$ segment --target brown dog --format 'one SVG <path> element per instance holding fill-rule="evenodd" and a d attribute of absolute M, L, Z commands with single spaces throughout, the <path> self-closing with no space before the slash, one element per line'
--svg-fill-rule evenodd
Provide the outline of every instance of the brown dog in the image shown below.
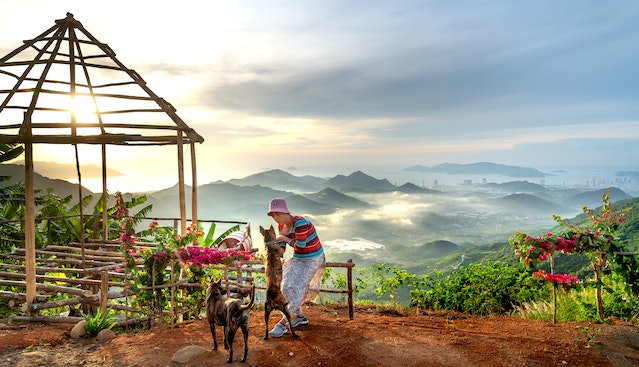
<path fill-rule="evenodd" d="M 229 298 L 225 296 L 226 291 L 221 285 L 221 279 L 217 281 L 211 280 L 206 293 L 207 317 L 214 343 L 213 350 L 217 350 L 218 345 L 215 331 L 216 325 L 223 326 L 224 338 L 224 348 L 229 350 L 229 357 L 226 363 L 231 363 L 233 358 L 233 344 L 235 335 L 238 328 L 241 328 L 244 341 L 244 355 L 240 362 L 246 362 L 248 350 L 248 331 L 250 316 L 249 311 L 254 305 L 255 288 L 253 285 L 249 303 L 245 305 L 240 299 L 234 298 Z"/>
<path fill-rule="evenodd" d="M 266 297 L 264 306 L 265 312 L 265 319 L 266 331 L 264 339 L 269 340 L 269 328 L 268 324 L 270 313 L 274 310 L 278 310 L 283 313 L 288 321 L 288 324 L 294 338 L 299 337 L 291 326 L 291 317 L 287 307 L 289 302 L 281 291 L 282 271 L 282 258 L 283 252 L 279 243 L 275 242 L 276 235 L 272 224 L 267 230 L 260 226 L 260 231 L 264 238 L 266 254 L 265 264 L 266 286 Z"/>

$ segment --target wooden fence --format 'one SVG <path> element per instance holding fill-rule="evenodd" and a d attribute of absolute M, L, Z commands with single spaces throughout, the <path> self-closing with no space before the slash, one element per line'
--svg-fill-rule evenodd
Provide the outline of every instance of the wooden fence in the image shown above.
<path fill-rule="evenodd" d="M 84 318 L 70 316 L 38 316 L 39 311 L 64 307 L 76 307 L 91 308 L 94 312 L 98 307 L 105 311 L 109 308 L 122 312 L 128 317 L 118 322 L 117 326 L 127 326 L 149 321 L 149 325 L 158 316 L 150 310 L 143 310 L 132 306 L 128 299 L 136 296 L 127 284 L 133 280 L 132 275 L 127 273 L 126 263 L 118 241 L 87 240 L 84 244 L 71 243 L 67 246 L 50 246 L 36 251 L 36 300 L 32 303 L 26 303 L 26 294 L 15 289 L 26 290 L 26 270 L 24 249 L 18 248 L 8 254 L 0 254 L 0 285 L 15 291 L 0 291 L 0 298 L 8 299 L 8 304 L 12 307 L 17 307 L 20 303 L 22 310 L 29 316 L 11 316 L 12 320 L 59 322 L 76 322 Z M 211 267 L 222 271 L 227 289 L 231 295 L 242 287 L 247 287 L 255 282 L 254 273 L 264 273 L 264 264 L 262 260 L 251 260 L 225 265 L 212 265 Z M 163 310 L 161 317 L 170 312 L 171 326 L 175 322 L 179 322 L 180 316 L 198 311 L 177 307 L 179 292 L 188 287 L 206 287 L 207 284 L 185 282 L 172 272 L 168 283 L 141 288 L 143 290 L 164 288 L 170 290 L 172 310 Z M 327 262 L 326 267 L 347 269 L 347 289 L 319 289 L 320 292 L 342 294 L 346 294 L 350 319 L 353 319 L 353 301 L 352 270 L 355 265 L 350 259 L 346 262 Z M 136 243 L 142 249 L 155 247 L 154 243 Z M 52 300 L 52 295 L 65 294 L 61 299 Z M 256 289 L 265 290 L 264 286 L 256 285 Z M 138 317 L 128 318 L 131 313 Z"/>

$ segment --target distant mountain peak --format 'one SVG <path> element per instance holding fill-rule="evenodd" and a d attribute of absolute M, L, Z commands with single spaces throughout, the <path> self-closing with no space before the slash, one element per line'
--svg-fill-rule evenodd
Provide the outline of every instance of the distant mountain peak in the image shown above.
<path fill-rule="evenodd" d="M 386 179 L 377 179 L 360 171 L 355 171 L 348 176 L 338 175 L 326 181 L 326 186 L 340 191 L 353 192 L 387 192 L 396 190 L 396 186 L 392 184 Z"/>

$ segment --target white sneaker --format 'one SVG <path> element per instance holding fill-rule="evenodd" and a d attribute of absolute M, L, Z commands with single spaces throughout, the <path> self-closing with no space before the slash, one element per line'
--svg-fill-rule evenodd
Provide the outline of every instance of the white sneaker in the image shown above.
<path fill-rule="evenodd" d="M 291 322 L 291 326 L 294 328 L 300 325 L 307 325 L 309 322 L 305 315 L 302 317 L 295 317 Z"/>
<path fill-rule="evenodd" d="M 270 336 L 273 337 L 277 338 L 283 336 L 288 330 L 287 326 L 284 325 L 278 322 L 275 326 L 269 333 Z"/>

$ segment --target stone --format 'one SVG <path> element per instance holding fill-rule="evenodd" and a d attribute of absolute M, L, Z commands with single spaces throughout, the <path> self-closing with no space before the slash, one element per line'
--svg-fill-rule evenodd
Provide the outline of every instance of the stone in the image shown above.
<path fill-rule="evenodd" d="M 97 341 L 102 342 L 107 341 L 113 339 L 117 336 L 115 332 L 109 329 L 103 329 L 97 334 L 96 339 Z"/>
<path fill-rule="evenodd" d="M 85 329 L 86 324 L 86 320 L 81 320 L 73 327 L 70 333 L 70 337 L 73 339 L 77 339 L 82 337 L 87 334 L 86 333 L 86 327 Z"/>
<path fill-rule="evenodd" d="M 197 345 L 187 346 L 182 348 L 175 352 L 172 358 L 172 362 L 183 364 L 191 362 L 195 360 L 202 355 L 207 353 L 208 349 L 204 347 Z"/>

